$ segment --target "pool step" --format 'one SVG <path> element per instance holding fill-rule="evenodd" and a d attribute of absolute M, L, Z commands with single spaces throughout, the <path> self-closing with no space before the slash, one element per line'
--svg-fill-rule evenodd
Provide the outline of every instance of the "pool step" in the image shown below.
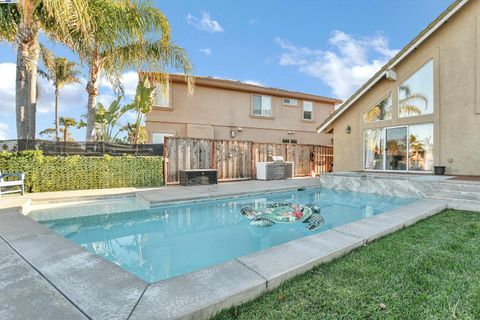
<path fill-rule="evenodd" d="M 448 202 L 448 208 L 452 209 L 461 210 L 480 212 L 480 201 L 472 200 L 464 200 L 466 199 L 459 200 L 458 198 L 436 197 L 431 197 L 432 199 L 443 200 L 449 201 Z"/>
<path fill-rule="evenodd" d="M 458 200 L 480 201 L 480 192 L 474 191 L 461 191 L 449 189 L 434 189 L 431 193 L 431 197 L 439 199 Z"/>
<path fill-rule="evenodd" d="M 471 192 L 480 193 L 480 184 L 478 183 L 470 182 L 472 183 L 465 182 L 457 183 L 442 182 L 438 183 L 432 184 L 432 189 L 435 191 L 448 191 L 448 192 L 452 191 Z"/>

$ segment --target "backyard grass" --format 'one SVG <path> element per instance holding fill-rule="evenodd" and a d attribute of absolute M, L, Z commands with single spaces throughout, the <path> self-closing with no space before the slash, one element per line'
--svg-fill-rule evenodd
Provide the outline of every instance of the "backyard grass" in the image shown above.
<path fill-rule="evenodd" d="M 221 312 L 213 319 L 276 319 L 465 319 L 480 319 L 480 213 L 448 210 L 436 216 L 354 251 L 342 258 L 316 268 L 283 284 L 282 286 L 250 303 Z"/>

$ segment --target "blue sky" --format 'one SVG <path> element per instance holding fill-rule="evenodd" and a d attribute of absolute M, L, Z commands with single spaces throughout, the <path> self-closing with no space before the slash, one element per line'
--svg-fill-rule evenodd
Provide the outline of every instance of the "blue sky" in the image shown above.
<path fill-rule="evenodd" d="M 340 98 L 344 99 L 370 77 L 394 54 L 405 45 L 445 9 L 454 0 L 344 0 L 328 1 L 300 0 L 296 1 L 250 0 L 237 1 L 229 0 L 157 0 L 152 2 L 165 13 L 170 22 L 175 42 L 186 49 L 194 66 L 194 74 L 239 80 L 268 86 Z M 15 51 L 9 44 L 0 44 L 0 139 L 16 137 L 14 105 Z M 86 93 L 83 85 L 73 85 L 62 90 L 60 98 L 60 114 L 79 119 L 86 109 Z M 54 116 L 53 101 L 53 88 L 43 78 L 40 82 L 40 99 L 38 105 L 37 132 L 51 126 Z M 135 71 L 125 70 L 123 80 L 126 90 L 125 103 L 132 99 L 137 79 Z M 100 101 L 108 104 L 114 97 L 108 82 L 102 81 Z M 46 43 L 57 54 L 77 61 L 76 56 L 58 44 Z M 85 133 L 81 130 L 73 130 L 74 139 L 83 140 Z M 81 67 L 84 79 L 87 73 L 85 69 Z M 128 114 L 122 121 L 132 120 Z"/>

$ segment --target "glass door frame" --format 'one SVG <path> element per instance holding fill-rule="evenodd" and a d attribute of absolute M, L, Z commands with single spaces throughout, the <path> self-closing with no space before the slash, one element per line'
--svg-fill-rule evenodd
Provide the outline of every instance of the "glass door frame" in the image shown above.
<path fill-rule="evenodd" d="M 381 171 L 390 172 L 397 172 L 404 173 L 408 172 L 409 166 L 409 133 L 409 126 L 407 125 L 401 125 L 397 126 L 387 127 L 383 128 L 383 170 Z M 405 160 L 406 158 L 405 166 L 405 170 L 395 170 L 391 169 L 387 170 L 386 168 L 387 164 L 387 130 L 392 129 L 398 129 L 400 128 L 405 128 L 406 130 L 406 149 Z"/>
<path fill-rule="evenodd" d="M 395 126 L 376 128 L 365 128 L 363 136 L 363 164 L 362 162 L 363 171 L 383 172 L 402 173 L 409 173 L 409 152 L 410 148 L 409 141 L 409 125 L 399 125 Z M 386 139 L 386 134 L 388 129 L 394 129 L 397 128 L 405 128 L 407 133 L 406 156 L 406 170 L 387 170 L 386 167 L 387 148 Z M 383 163 L 383 169 L 365 169 L 366 153 L 365 130 L 370 130 L 368 129 L 378 130 L 378 129 L 382 130 L 382 137 L 381 137 L 383 144 L 383 159 L 382 157 Z M 414 171 L 415 173 L 420 172 L 418 171 Z M 430 173 L 429 171 L 425 173 Z"/>

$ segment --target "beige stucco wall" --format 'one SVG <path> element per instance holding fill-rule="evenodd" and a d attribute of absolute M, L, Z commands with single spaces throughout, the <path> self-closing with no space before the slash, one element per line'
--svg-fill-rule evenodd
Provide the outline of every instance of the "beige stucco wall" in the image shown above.
<path fill-rule="evenodd" d="M 434 165 L 446 165 L 448 174 L 480 175 L 480 63 L 479 59 L 480 39 L 480 1 L 471 1 L 427 40 L 394 68 L 397 74 L 397 81 L 381 80 L 346 111 L 333 123 L 334 133 L 334 165 L 335 171 L 363 170 L 363 132 L 364 128 L 385 127 L 410 124 L 434 122 Z M 434 59 L 434 114 L 407 118 L 398 119 L 397 87 L 415 71 L 432 58 Z M 393 119 L 365 125 L 362 115 L 390 92 L 392 92 L 393 112 Z M 351 134 L 345 133 L 348 125 L 352 128 Z"/>
<path fill-rule="evenodd" d="M 204 86 L 196 86 L 193 95 L 188 95 L 186 85 L 182 83 L 171 83 L 171 108 L 154 108 L 151 113 L 147 115 L 147 129 L 150 138 L 154 132 L 165 132 L 184 137 L 197 137 L 206 138 L 210 131 L 204 127 L 209 126 L 213 127 L 213 135 L 215 139 L 231 139 L 230 134 L 231 129 L 235 131 L 235 139 L 262 142 L 280 143 L 282 139 L 296 139 L 299 144 L 311 144 L 332 145 L 332 134 L 327 134 L 318 135 L 315 130 L 316 124 L 326 119 L 333 112 L 334 104 L 313 100 L 313 120 L 302 120 L 301 99 L 298 106 L 288 106 L 282 105 L 282 96 L 272 96 L 273 117 L 260 117 L 251 115 L 252 101 L 252 93 Z M 296 134 L 288 134 L 288 131 L 294 131 Z M 238 130 L 239 126 L 242 130 Z"/>

